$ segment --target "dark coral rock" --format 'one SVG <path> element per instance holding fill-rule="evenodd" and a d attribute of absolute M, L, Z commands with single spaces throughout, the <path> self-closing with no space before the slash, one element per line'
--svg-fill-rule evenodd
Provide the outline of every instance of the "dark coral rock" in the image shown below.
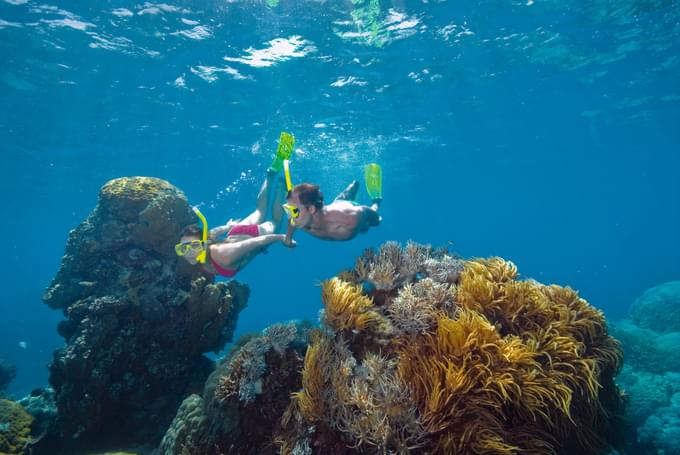
<path fill-rule="evenodd" d="M 28 445 L 29 453 L 37 454 L 46 453 L 54 453 L 56 448 L 59 444 L 59 435 L 56 425 L 57 411 L 54 390 L 49 388 L 40 388 L 32 390 L 30 394 L 19 400 L 19 404 L 35 419 L 31 428 L 34 436 Z"/>
<path fill-rule="evenodd" d="M 158 442 L 183 398 L 194 391 L 200 391 L 214 364 L 203 353 L 220 350 L 232 337 L 239 312 L 246 306 L 249 290 L 238 282 L 216 283 L 175 256 L 173 249 L 183 227 L 195 221 L 184 193 L 163 180 L 141 177 L 115 179 L 101 189 L 98 205 L 83 223 L 70 233 L 61 267 L 43 298 L 50 307 L 61 309 L 66 317 L 57 330 L 66 340 L 65 347 L 55 352 L 53 362 L 49 365 L 50 383 L 54 387 L 58 412 L 58 427 L 64 441 L 84 445 L 94 441 Z"/>
<path fill-rule="evenodd" d="M 9 384 L 14 378 L 16 375 L 16 367 L 0 359 L 0 392 L 6 389 Z"/>

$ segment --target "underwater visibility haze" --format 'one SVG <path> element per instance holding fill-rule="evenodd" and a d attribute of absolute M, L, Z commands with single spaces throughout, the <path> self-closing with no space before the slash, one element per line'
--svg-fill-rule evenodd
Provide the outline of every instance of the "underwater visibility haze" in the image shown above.
<path fill-rule="evenodd" d="M 234 330 L 234 338 L 291 320 L 319 322 L 322 290 L 330 296 L 328 280 L 353 266 L 366 248 L 378 249 L 387 241 L 444 247 L 463 258 L 501 257 L 517 265 L 519 279 L 570 287 L 613 322 L 633 316 L 635 329 L 623 321 L 612 334 L 625 344 L 635 337 L 665 336 L 665 354 L 680 349 L 679 288 L 633 304 L 647 289 L 680 279 L 680 3 L 676 0 L 369 1 L 365 0 L 169 1 L 165 3 L 117 1 L 91 2 L 0 0 L 0 121 L 3 259 L 0 310 L 0 360 L 16 367 L 16 377 L 5 386 L 7 395 L 17 399 L 49 383 L 47 364 L 66 341 L 56 330 L 64 315 L 41 301 L 59 270 L 70 230 L 79 226 L 96 207 L 101 187 L 114 178 L 140 176 L 160 178 L 179 188 L 206 216 L 211 227 L 249 214 L 282 130 L 295 135 L 295 148 L 290 164 L 293 183 L 318 183 L 328 203 L 354 179 L 361 181 L 358 202 L 371 202 L 363 183 L 364 165 L 379 162 L 383 173 L 382 224 L 348 242 L 326 242 L 298 232 L 294 250 L 275 243 L 234 278 L 251 290 Z M 680 444 L 680 390 L 668 388 L 670 396 L 655 401 L 636 421 L 637 443 L 672 453 Z M 312 401 L 309 376 L 302 377 L 306 389 L 297 395 L 302 416 L 322 422 L 323 411 L 303 407 Z M 645 373 L 673 383 L 680 369 L 645 366 Z M 676 302 L 647 323 L 645 305 L 653 301 Z M 658 420 L 679 435 L 662 441 L 650 425 Z M 623 380 L 631 389 L 642 388 L 638 369 Z M 312 338 L 317 353 L 332 347 L 327 338 Z M 399 354 L 412 359 L 415 376 L 421 357 L 415 350 Z M 614 351 L 607 338 L 598 339 L 596 352 Z M 330 321 L 327 307 L 325 323 L 336 331 L 352 326 Z M 431 447 L 415 436 L 404 447 Z M 368 323 L 376 338 L 389 337 L 383 329 Z M 423 417 L 426 425 L 447 426 L 435 417 Z M 477 313 L 469 314 L 469 327 L 481 327 Z M 514 277 L 506 263 L 488 265 Z M 308 451 L 283 437 L 277 444 Z M 290 342 L 304 359 L 303 341 Z M 605 370 L 617 368 L 613 353 L 607 360 Z M 651 424 L 648 418 L 656 409 L 664 409 Z M 216 388 L 229 396 L 229 387 L 221 382 Z M 420 431 L 402 423 L 411 435 Z"/>

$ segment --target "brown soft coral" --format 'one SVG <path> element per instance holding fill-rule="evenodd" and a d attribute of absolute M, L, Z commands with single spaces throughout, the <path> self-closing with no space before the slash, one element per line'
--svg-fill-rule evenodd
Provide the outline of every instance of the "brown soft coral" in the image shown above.
<path fill-rule="evenodd" d="M 548 427 L 557 414 L 568 419 L 571 391 L 563 385 L 550 380 L 543 373 L 532 349 L 513 336 L 502 337 L 488 320 L 477 313 L 463 309 L 456 320 L 440 315 L 435 332 L 418 338 L 405 338 L 399 350 L 399 375 L 410 387 L 418 404 L 426 427 L 431 435 L 442 435 L 435 438 L 435 445 L 448 453 L 516 453 L 520 449 L 527 453 L 543 453 L 546 433 L 537 432 L 532 438 L 519 442 L 509 434 L 506 422 L 526 420 L 541 421 Z"/>
<path fill-rule="evenodd" d="M 365 330 L 371 327 L 374 328 L 381 324 L 383 319 L 374 309 L 373 301 L 370 297 L 363 295 L 360 286 L 341 281 L 337 277 L 323 282 L 322 287 L 322 299 L 325 307 L 323 320 L 326 325 L 334 330 Z"/>
<path fill-rule="evenodd" d="M 311 341 L 305 356 L 302 380 L 302 390 L 291 395 L 296 402 L 297 408 L 307 421 L 311 424 L 321 421 L 326 414 L 326 405 L 325 400 L 321 399 L 324 395 L 329 383 L 329 378 L 334 361 L 334 355 L 330 339 L 319 332 L 313 332 L 310 337 Z"/>
<path fill-rule="evenodd" d="M 338 445 L 376 453 L 392 452 L 405 453 L 417 447 L 420 452 L 456 454 L 595 454 L 615 443 L 610 435 L 621 400 L 612 379 L 623 361 L 618 343 L 607 334 L 604 317 L 571 289 L 520 280 L 514 263 L 498 258 L 463 261 L 425 247 L 411 245 L 404 250 L 391 243 L 383 246 L 378 254 L 366 253 L 357 263 L 355 271 L 329 281 L 323 285 L 324 320 L 330 331 L 319 333 L 306 353 L 302 391 L 295 393 L 284 424 L 289 430 L 279 447 L 323 447 L 334 453 Z M 361 281 L 370 281 L 376 289 L 366 294 Z M 393 270 L 393 276 L 377 279 L 380 271 Z M 383 331 L 384 321 L 391 321 L 392 331 Z"/>

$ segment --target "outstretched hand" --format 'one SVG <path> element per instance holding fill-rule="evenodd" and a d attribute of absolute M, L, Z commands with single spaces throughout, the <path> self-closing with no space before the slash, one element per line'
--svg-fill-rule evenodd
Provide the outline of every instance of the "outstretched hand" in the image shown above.
<path fill-rule="evenodd" d="M 282 241 L 285 246 L 289 248 L 295 248 L 297 244 L 295 240 L 292 240 L 292 239 L 288 242 L 284 239 Z"/>

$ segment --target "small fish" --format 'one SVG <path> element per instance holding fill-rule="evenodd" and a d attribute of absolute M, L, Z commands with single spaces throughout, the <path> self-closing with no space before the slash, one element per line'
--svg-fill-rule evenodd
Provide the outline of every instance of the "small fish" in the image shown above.
<path fill-rule="evenodd" d="M 18 344 L 19 347 L 23 349 L 27 349 L 28 345 L 29 344 L 25 341 L 19 341 Z"/>

